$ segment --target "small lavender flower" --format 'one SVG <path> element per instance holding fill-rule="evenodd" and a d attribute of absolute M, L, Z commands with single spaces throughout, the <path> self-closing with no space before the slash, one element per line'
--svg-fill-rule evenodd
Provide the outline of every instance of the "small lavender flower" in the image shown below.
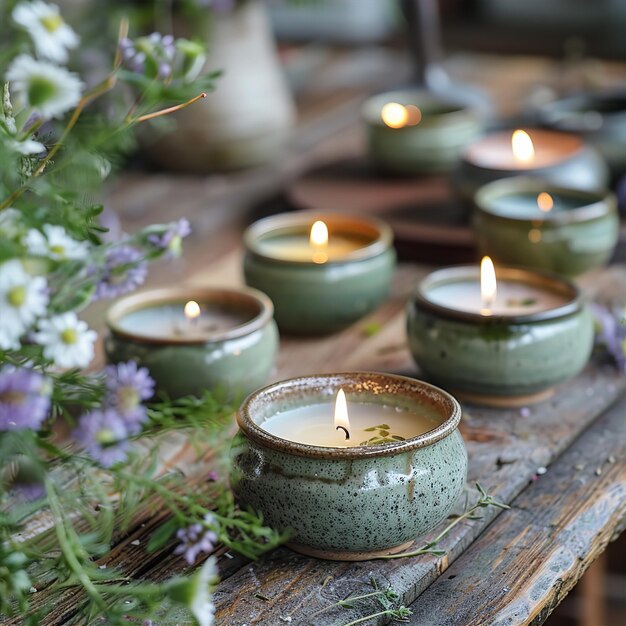
<path fill-rule="evenodd" d="M 84 448 L 88 455 L 105 467 L 110 467 L 115 464 L 126 460 L 129 448 L 129 444 L 127 440 L 128 432 L 125 422 L 114 409 L 93 410 L 83 415 L 79 420 L 77 428 L 72 433 L 74 439 Z"/>
<path fill-rule="evenodd" d="M 179 257 L 182 251 L 182 240 L 191 233 L 191 227 L 189 222 L 185 217 L 175 222 L 170 223 L 166 230 L 159 234 L 152 234 L 148 236 L 148 241 L 156 247 L 167 251 L 168 257 Z"/>
<path fill-rule="evenodd" d="M 150 376 L 147 367 L 138 367 L 136 362 L 130 361 L 105 367 L 106 376 L 107 400 L 110 405 L 115 408 L 119 415 L 125 423 L 129 434 L 137 434 L 141 429 L 141 425 L 147 418 L 145 407 L 141 403 L 153 396 L 155 382 Z"/>
<path fill-rule="evenodd" d="M 176 50 L 175 42 L 173 36 L 169 35 L 164 36 L 156 32 L 146 37 L 140 37 L 134 42 L 128 39 L 122 40 L 119 45 L 125 63 L 131 71 L 162 79 L 171 78 Z"/>
<path fill-rule="evenodd" d="M 11 493 L 16 497 L 24 502 L 33 502 L 42 498 L 45 496 L 45 486 L 40 482 L 27 483 L 17 482 L 11 485 Z"/>
<path fill-rule="evenodd" d="M 132 291 L 144 282 L 148 270 L 147 263 L 138 250 L 130 246 L 123 246 L 118 248 L 113 248 L 106 254 L 104 272 L 96 288 L 94 299 L 114 298 Z"/>
<path fill-rule="evenodd" d="M 174 554 L 181 555 L 190 566 L 196 561 L 200 553 L 208 553 L 212 552 L 218 539 L 217 534 L 210 528 L 216 526 L 216 521 L 213 515 L 208 513 L 204 518 L 202 523 L 196 523 L 184 529 L 178 529 L 176 536 L 181 542 L 174 551 Z"/>
<path fill-rule="evenodd" d="M 621 370 L 626 370 L 626 326 L 624 325 L 623 312 L 617 309 L 612 309 L 592 302 L 592 311 L 596 319 L 597 329 L 596 341 L 605 348 L 614 361 L 617 367 Z"/>
<path fill-rule="evenodd" d="M 46 418 L 50 407 L 50 384 L 46 377 L 36 371 L 26 368 L 16 368 L 7 364 L 0 371 L 0 431 L 31 429 L 35 430 L 39 429 Z"/>

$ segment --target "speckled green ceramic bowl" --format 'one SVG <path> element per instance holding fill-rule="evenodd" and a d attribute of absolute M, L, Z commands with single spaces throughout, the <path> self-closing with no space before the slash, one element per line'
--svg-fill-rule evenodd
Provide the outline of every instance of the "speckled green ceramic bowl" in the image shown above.
<path fill-rule="evenodd" d="M 465 398 L 483 404 L 511 406 L 528 404 L 548 397 L 552 387 L 578 374 L 588 361 L 592 349 L 594 332 L 592 316 L 577 287 L 567 280 L 539 272 L 512 268 L 497 268 L 498 279 L 517 281 L 547 289 L 563 296 L 563 305 L 534 313 L 511 316 L 495 315 L 489 316 L 461 311 L 434 303 L 429 297 L 429 292 L 438 286 L 470 279 L 479 280 L 479 269 L 470 265 L 434 271 L 418 285 L 407 306 L 407 328 L 410 347 L 417 364 L 427 378 Z"/>
<path fill-rule="evenodd" d="M 424 90 L 413 89 L 385 93 L 377 95 L 367 100 L 363 106 L 362 115 L 366 124 L 369 154 L 376 165 L 386 171 L 405 174 L 431 174 L 451 171 L 457 165 L 463 149 L 481 134 L 482 126 L 480 119 L 472 110 L 441 99 Z M 400 128 L 392 128 L 383 121 L 381 113 L 387 103 L 394 103 L 418 108 L 421 114 L 421 118 L 417 115 L 419 122 L 405 125 Z"/>
<path fill-rule="evenodd" d="M 588 191 L 553 186 L 539 179 L 521 178 L 511 178 L 491 183 L 479 189 L 475 197 L 474 228 L 481 254 L 488 255 L 501 264 L 536 268 L 573 276 L 603 265 L 609 260 L 618 241 L 619 221 L 615 196 L 606 190 Z M 545 212 L 538 208 L 538 195 L 548 193 L 555 206 Z"/>
<path fill-rule="evenodd" d="M 469 146 L 463 154 L 454 178 L 455 185 L 461 197 L 470 205 L 478 189 L 489 182 L 515 176 L 525 176 L 541 178 L 557 186 L 593 190 L 606 187 L 609 181 L 609 170 L 605 162 L 595 150 L 584 144 L 577 135 L 531 128 L 528 132 L 534 144 L 536 158 L 535 165 L 513 166 L 506 157 L 510 150 L 512 131 L 503 131 L 485 136 Z"/>
<path fill-rule="evenodd" d="M 394 375 L 362 372 L 296 378 L 272 385 L 254 393 L 241 406 L 237 418 L 240 430 L 233 444 L 234 465 L 232 486 L 240 501 L 262 512 L 265 520 L 272 527 L 293 530 L 291 546 L 298 551 L 323 558 L 342 560 L 363 560 L 378 554 L 398 551 L 445 519 L 464 488 L 467 466 L 467 454 L 458 428 L 461 412 L 458 402 L 446 392 L 421 381 Z M 388 405 L 432 414 L 436 428 L 418 436 L 395 443 L 347 448 L 317 447 L 292 442 L 273 435 L 263 429 L 263 422 L 280 411 L 332 399 L 341 387 L 349 400 Z"/>
<path fill-rule="evenodd" d="M 388 295 L 396 257 L 393 247 L 391 228 L 378 220 L 315 212 L 299 212 L 294 214 L 282 214 L 260 220 L 247 229 L 244 235 L 245 248 L 244 273 L 247 284 L 267 294 L 274 304 L 275 317 L 280 329 L 292 334 L 311 335 L 329 334 L 343 329 L 377 308 Z M 311 226 L 316 219 L 327 223 L 330 238 L 341 237 L 356 241 L 356 249 L 326 263 L 275 257 L 272 252 L 272 242 L 287 238 L 300 238 L 302 246 L 307 246 Z"/>
<path fill-rule="evenodd" d="M 156 383 L 156 392 L 164 392 L 171 397 L 203 394 L 206 390 L 217 391 L 239 399 L 265 383 L 274 365 L 278 349 L 278 333 L 273 317 L 272 303 L 265 295 L 252 289 L 170 288 L 135 293 L 116 302 L 109 310 L 107 316 L 108 333 L 105 342 L 106 358 L 111 364 L 133 359 L 149 370 Z M 124 317 L 139 311 L 164 304 L 183 305 L 190 300 L 196 300 L 209 310 L 213 309 L 226 316 L 232 315 L 235 321 L 232 327 L 207 332 L 205 337 L 197 337 L 151 335 L 149 326 L 139 332 L 127 332 L 121 323 Z"/>

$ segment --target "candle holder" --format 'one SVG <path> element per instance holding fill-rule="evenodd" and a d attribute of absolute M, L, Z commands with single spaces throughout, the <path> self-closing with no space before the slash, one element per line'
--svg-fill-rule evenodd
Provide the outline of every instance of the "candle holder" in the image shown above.
<path fill-rule="evenodd" d="M 496 180 L 521 175 L 540 178 L 557 186 L 590 190 L 594 190 L 606 187 L 609 181 L 609 173 L 607 165 L 595 150 L 583 144 L 580 138 L 573 134 L 535 129 L 525 132 L 532 142 L 531 149 L 534 154 L 526 154 L 521 157 L 515 157 L 512 147 L 512 131 L 490 134 L 470 145 L 463 154 L 455 178 L 455 184 L 461 197 L 470 205 L 479 187 Z"/>
<path fill-rule="evenodd" d="M 512 284 L 512 288 L 539 290 L 550 302 L 545 308 L 533 306 L 532 302 L 522 300 L 514 304 L 513 314 L 486 315 L 478 308 L 473 312 L 440 303 L 436 292 L 479 282 L 479 269 L 471 265 L 438 270 L 432 273 L 419 284 L 407 305 L 407 331 L 411 351 L 420 369 L 430 380 L 451 390 L 460 397 L 476 403 L 494 406 L 521 406 L 544 400 L 552 394 L 554 386 L 578 374 L 588 361 L 592 349 L 594 336 L 593 318 L 577 287 L 569 281 L 547 274 L 516 268 L 498 268 L 498 281 Z M 529 313 L 522 312 L 527 305 Z"/>
<path fill-rule="evenodd" d="M 139 365 L 147 367 L 156 384 L 155 393 L 163 392 L 173 398 L 189 395 L 201 395 L 207 390 L 223 392 L 232 398 L 241 397 L 265 383 L 274 365 L 278 347 L 278 334 L 274 320 L 272 303 L 265 295 L 253 289 L 167 288 L 134 293 L 116 302 L 107 313 L 108 334 L 105 340 L 105 349 L 108 362 L 113 363 L 135 359 Z M 205 327 L 199 327 L 197 322 L 190 321 L 187 329 L 181 312 L 188 301 L 199 302 L 199 309 L 204 309 Z M 165 317 L 175 318 L 177 311 L 182 322 L 163 323 Z"/>
<path fill-rule="evenodd" d="M 478 116 L 473 110 L 445 100 L 423 90 L 415 88 L 376 95 L 365 102 L 362 113 L 367 129 L 369 152 L 374 163 L 384 171 L 403 174 L 433 174 L 451 171 L 458 164 L 462 151 L 481 134 L 482 126 Z"/>
<path fill-rule="evenodd" d="M 266 293 L 274 304 L 276 320 L 281 330 L 296 334 L 327 334 L 343 329 L 372 311 L 384 301 L 388 294 L 396 258 L 392 243 L 392 232 L 388 226 L 378 220 L 309 212 L 299 212 L 295 214 L 282 214 L 262 219 L 248 228 L 243 236 L 246 252 L 244 259 L 244 276 L 247 284 Z M 310 230 L 316 221 L 323 221 L 328 227 L 328 249 L 311 249 L 309 243 Z"/>
<path fill-rule="evenodd" d="M 574 276 L 603 265 L 609 260 L 617 243 L 619 234 L 619 220 L 615 195 L 605 190 L 589 191 L 558 187 L 537 179 L 519 177 L 497 181 L 480 188 L 474 199 L 475 208 L 473 225 L 481 254 L 487 254 L 500 263 L 541 269 Z"/>
<path fill-rule="evenodd" d="M 280 382 L 253 393 L 242 405 L 236 417 L 240 430 L 233 443 L 234 468 L 231 480 L 233 488 L 241 503 L 262 512 L 266 523 L 275 528 L 293 530 L 289 547 L 304 554 L 334 560 L 363 560 L 400 551 L 446 518 L 464 487 L 467 468 L 467 454 L 458 428 L 461 412 L 458 402 L 447 393 L 426 383 L 401 376 L 362 372 L 303 377 Z M 282 411 L 327 401 L 344 389 L 349 403 L 354 399 L 382 407 L 396 407 L 432 417 L 433 429 L 402 441 L 345 448 L 314 446 L 283 439 L 264 430 L 263 423 Z"/>

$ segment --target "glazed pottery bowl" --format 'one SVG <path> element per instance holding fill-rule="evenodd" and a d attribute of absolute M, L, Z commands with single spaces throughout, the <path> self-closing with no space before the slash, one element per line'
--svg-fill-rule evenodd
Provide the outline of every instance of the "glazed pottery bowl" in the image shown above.
<path fill-rule="evenodd" d="M 524 176 L 542 179 L 557 186 L 577 189 L 594 190 L 606 187 L 609 181 L 609 172 L 606 163 L 594 149 L 584 144 L 576 135 L 551 131 L 534 129 L 530 131 L 536 154 L 536 164 L 522 166 L 502 165 L 500 154 L 501 146 L 510 146 L 511 132 L 505 131 L 485 136 L 467 148 L 463 154 L 454 178 L 455 187 L 462 199 L 470 205 L 479 188 L 493 181 L 514 176 Z"/>
<path fill-rule="evenodd" d="M 578 289 L 573 283 L 552 275 L 515 268 L 498 268 L 498 279 L 518 281 L 552 290 L 563 297 L 563 305 L 534 313 L 505 316 L 499 315 L 485 316 L 449 308 L 435 303 L 429 297 L 429 292 L 438 286 L 472 277 L 478 280 L 478 267 L 453 267 L 433 272 L 419 284 L 407 305 L 407 329 L 410 348 L 416 363 L 427 378 L 466 399 L 483 404 L 510 406 L 524 405 L 547 398 L 554 386 L 578 374 L 588 361 L 592 349 L 594 336 L 593 318 Z"/>
<path fill-rule="evenodd" d="M 388 295 L 396 258 L 392 243 L 392 231 L 387 225 L 377 220 L 299 211 L 297 214 L 278 215 L 260 220 L 247 229 L 244 235 L 246 251 L 244 259 L 244 276 L 247 284 L 267 294 L 273 302 L 276 320 L 281 331 L 303 335 L 320 335 L 336 332 L 348 326 L 377 308 Z M 328 225 L 329 237 L 335 236 L 349 238 L 357 242 L 357 248 L 339 258 L 322 263 L 305 260 L 276 257 L 272 251 L 272 242 L 301 237 L 303 246 L 307 245 L 309 231 L 313 220 L 322 220 Z"/>
<path fill-rule="evenodd" d="M 579 133 L 607 162 L 613 176 L 618 176 L 626 172 L 626 91 L 622 89 L 607 90 L 609 89 L 577 93 L 542 105 L 538 111 L 540 122 L 546 126 L 558 130 Z"/>
<path fill-rule="evenodd" d="M 537 268 L 565 275 L 574 276 L 603 265 L 609 260 L 618 241 L 619 220 L 615 195 L 605 190 L 587 191 L 553 186 L 539 179 L 512 178 L 493 182 L 481 188 L 476 194 L 473 226 L 481 254 L 488 255 L 501 264 Z M 540 197 L 548 198 L 549 204 L 542 211 L 537 204 Z"/>
<path fill-rule="evenodd" d="M 240 502 L 262 512 L 265 522 L 276 529 L 292 529 L 291 547 L 306 554 L 340 560 L 362 560 L 380 554 L 398 551 L 445 519 L 465 486 L 467 455 L 458 427 L 461 416 L 460 405 L 451 395 L 426 383 L 401 376 L 362 372 L 296 378 L 269 386 L 249 396 L 238 412 L 237 419 L 240 430 L 233 443 L 234 467 L 231 484 Z M 347 448 L 311 446 L 277 437 L 263 429 L 264 422 L 282 410 L 327 401 L 342 388 L 349 401 L 357 396 L 361 402 L 398 407 L 432 415 L 434 426 L 432 430 L 399 442 Z"/>
<path fill-rule="evenodd" d="M 362 116 L 366 124 L 369 154 L 376 166 L 385 171 L 404 174 L 431 174 L 451 171 L 457 165 L 463 149 L 481 134 L 482 125 L 477 114 L 472 110 L 441 99 L 430 93 L 418 89 L 391 92 L 377 95 L 367 100 L 362 108 Z M 389 104 L 400 105 L 400 118 L 391 118 L 392 127 L 385 123 L 385 106 Z"/>
<path fill-rule="evenodd" d="M 265 383 L 274 365 L 278 349 L 278 333 L 273 317 L 273 305 L 266 295 L 252 289 L 170 288 L 136 293 L 121 299 L 109 309 L 107 316 L 108 333 L 104 343 L 108 363 L 135 360 L 139 365 L 147 367 L 156 384 L 156 393 L 162 392 L 173 398 L 189 395 L 201 395 L 207 390 L 223 393 L 229 397 L 241 398 Z M 234 320 L 232 327 L 209 331 L 205 337 L 165 336 L 161 333 L 150 334 L 149 330 L 131 332 L 124 326 L 124 318 L 161 305 L 178 305 L 182 308 L 191 299 L 203 304 L 209 312 Z"/>

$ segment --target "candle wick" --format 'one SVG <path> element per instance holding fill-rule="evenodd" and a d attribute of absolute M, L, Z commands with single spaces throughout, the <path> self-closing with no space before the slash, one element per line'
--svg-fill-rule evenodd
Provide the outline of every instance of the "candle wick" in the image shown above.
<path fill-rule="evenodd" d="M 343 430 L 345 434 L 345 440 L 349 440 L 350 439 L 350 435 L 348 430 L 345 427 L 341 426 L 336 426 L 336 430 Z"/>

